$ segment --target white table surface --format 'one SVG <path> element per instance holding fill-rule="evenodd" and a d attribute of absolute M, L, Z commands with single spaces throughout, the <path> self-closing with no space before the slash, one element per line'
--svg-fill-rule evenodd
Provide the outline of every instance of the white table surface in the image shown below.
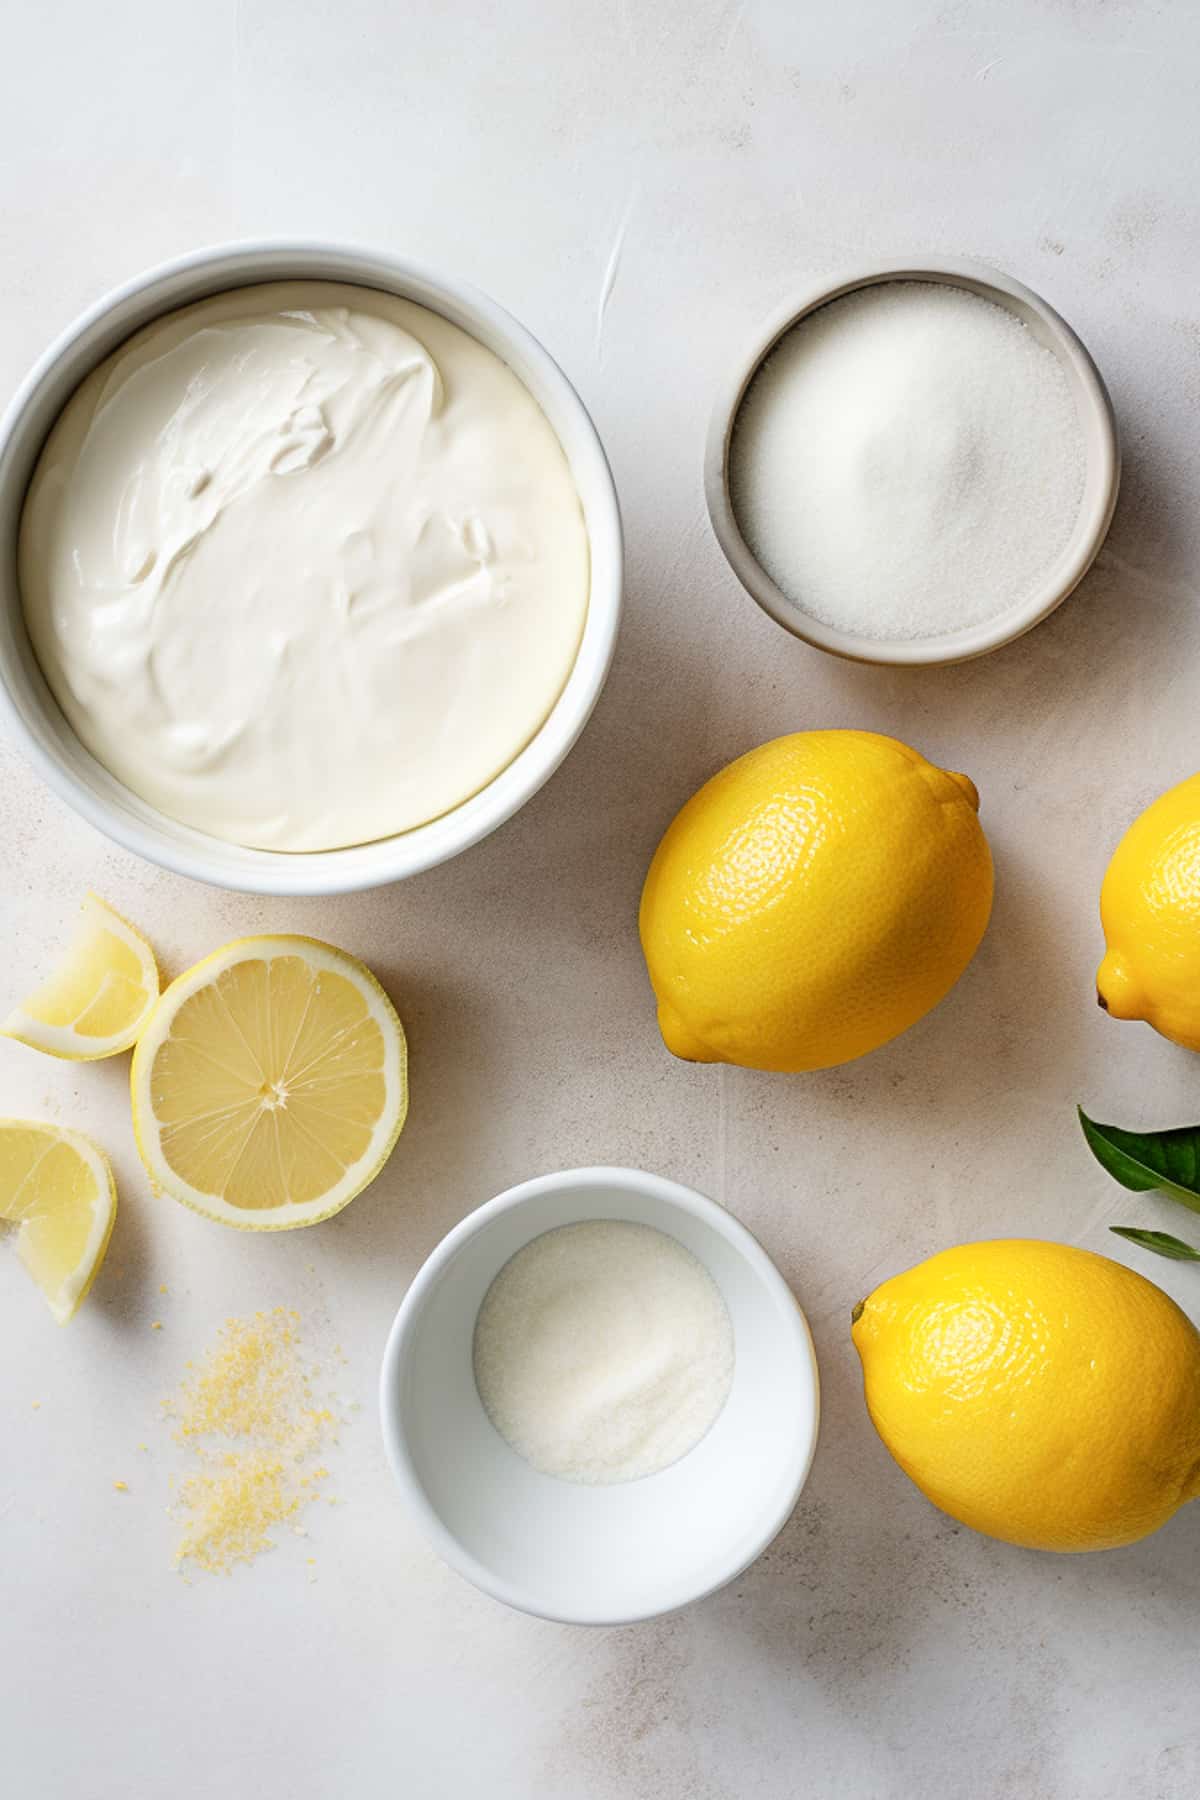
<path fill-rule="evenodd" d="M 246 234 L 319 234 L 378 243 L 468 276 L 513 309 L 559 357 L 591 408 L 614 462 L 628 529 L 628 612 L 614 673 L 588 732 L 559 775 L 512 824 L 452 866 L 383 892 L 322 902 L 262 902 L 193 886 L 119 853 L 54 800 L 8 745 L 2 756 L 4 994 L 13 997 L 90 884 L 141 923 L 175 971 L 230 936 L 267 927 L 317 933 L 361 953 L 389 984 L 412 1036 L 412 1117 L 386 1175 L 334 1223 L 281 1238 L 236 1237 L 148 1194 L 130 1139 L 124 1061 L 74 1069 L 0 1042 L 2 1109 L 82 1126 L 111 1147 L 122 1205 L 108 1263 L 81 1317 L 59 1333 L 14 1261 L 0 1262 L 3 1588 L 0 1604 L 0 1760 L 13 1800 L 241 1799 L 786 1800 L 799 1796 L 1190 1800 L 1199 1789 L 1200 1506 L 1137 1548 L 1052 1559 L 959 1531 L 910 1488 L 871 1432 L 848 1330 L 850 1306 L 877 1280 L 954 1241 L 995 1234 L 1048 1235 L 1125 1255 L 1198 1312 L 1200 1275 L 1123 1249 L 1104 1228 L 1123 1219 L 1187 1230 L 1165 1204 L 1123 1195 L 1089 1160 L 1072 1119 L 1075 1100 L 1125 1122 L 1180 1122 L 1200 1116 L 1200 1062 L 1094 1007 L 1098 884 L 1115 838 L 1151 795 L 1197 768 L 1200 235 L 1195 170 L 1200 15 L 1190 0 L 874 0 L 658 0 L 209 0 L 203 7 L 80 1 L 9 9 L 0 64 L 0 391 L 7 393 L 48 338 L 105 288 L 170 253 Z M 631 1162 L 692 1182 L 735 1208 L 776 1256 L 807 1309 L 821 1356 L 826 1418 L 810 1486 L 778 1543 L 733 1589 L 666 1622 L 593 1634 L 509 1614 L 438 1564 L 399 1507 L 378 1441 L 373 1388 L 386 1329 L 415 1266 L 466 1209 L 527 1174 L 590 1161 Z M 1108 377 L 1124 433 L 1125 485 L 1109 544 L 1080 594 L 1024 642 L 965 668 L 895 673 L 840 664 L 793 641 L 756 611 L 722 563 L 702 507 L 701 444 L 714 384 L 758 320 L 818 271 L 921 249 L 986 257 L 1044 292 L 1076 324 Z M 633 925 L 640 881 L 659 832 L 692 788 L 730 756 L 781 731 L 818 724 L 883 728 L 976 777 L 999 872 L 994 920 L 980 955 L 948 1001 L 893 1047 L 845 1070 L 793 1079 L 674 1063 L 659 1043 Z M 186 1587 L 172 1571 L 168 1484 L 181 1465 L 158 1405 L 225 1316 L 281 1302 L 345 1348 L 342 1391 L 362 1406 L 331 1466 L 340 1504 L 253 1567 Z"/>

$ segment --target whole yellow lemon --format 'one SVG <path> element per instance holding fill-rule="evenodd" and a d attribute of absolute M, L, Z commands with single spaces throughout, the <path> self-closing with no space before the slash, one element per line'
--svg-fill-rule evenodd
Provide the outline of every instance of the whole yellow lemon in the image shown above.
<path fill-rule="evenodd" d="M 1097 1550 L 1127 1544 L 1154 1531 L 1200 1491 L 1200 1333 L 1167 1294 L 1123 1265 L 1078 1248 L 1033 1239 L 972 1243 L 949 1249 L 881 1285 L 855 1310 L 852 1334 L 862 1362 L 867 1405 L 876 1428 L 897 1463 L 935 1505 L 970 1528 L 1019 1545 L 1055 1551 Z"/>
<path fill-rule="evenodd" d="M 1112 857 L 1101 889 L 1101 915 L 1107 950 L 1096 976 L 1100 1003 L 1114 1018 L 1144 1020 L 1173 1042 L 1200 1051 L 1200 774 L 1168 790 L 1148 807 L 1129 828 Z"/>
<path fill-rule="evenodd" d="M 680 811 L 658 847 L 646 879 L 640 907 L 641 939 L 666 1046 L 680 1058 L 779 1071 L 809 1071 L 848 1062 L 888 1042 L 918 1020 L 946 994 L 967 966 L 988 924 L 993 886 L 991 854 L 977 816 L 978 796 L 968 777 L 943 771 L 892 737 L 856 730 L 819 730 L 780 737 L 737 759 L 705 784 Z"/>

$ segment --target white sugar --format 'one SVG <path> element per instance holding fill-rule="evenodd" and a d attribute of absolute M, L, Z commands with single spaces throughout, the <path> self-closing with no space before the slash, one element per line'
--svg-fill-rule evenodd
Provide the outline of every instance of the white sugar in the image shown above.
<path fill-rule="evenodd" d="M 741 532 L 760 563 L 798 608 L 830 626 L 871 638 L 911 640 L 983 623 L 1034 595 L 1073 535 L 1083 491 L 1086 447 L 1065 368 L 1013 313 L 962 288 L 933 283 L 897 281 L 859 290 L 808 315 L 781 340 L 752 381 L 735 421 L 730 458 L 731 497 Z"/>
<path fill-rule="evenodd" d="M 732 1327 L 721 1293 L 701 1263 L 676 1240 L 652 1228 L 624 1221 L 600 1220 L 556 1228 L 532 1241 L 503 1267 L 485 1297 L 475 1326 L 474 1359 L 476 1385 L 487 1415 L 515 1451 L 542 1472 L 581 1483 L 606 1484 L 648 1476 L 678 1460 L 698 1443 L 721 1411 L 731 1385 L 734 1359 Z"/>

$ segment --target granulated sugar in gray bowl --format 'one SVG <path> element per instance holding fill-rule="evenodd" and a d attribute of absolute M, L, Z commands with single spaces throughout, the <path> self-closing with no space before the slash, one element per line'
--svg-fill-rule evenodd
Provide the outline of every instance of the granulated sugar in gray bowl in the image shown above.
<path fill-rule="evenodd" d="M 891 265 L 829 283 L 770 323 L 717 400 L 709 438 L 706 482 L 710 516 L 727 557 L 746 589 L 777 622 L 814 645 L 861 661 L 929 664 L 976 656 L 1028 630 L 1072 592 L 1101 545 L 1115 506 L 1120 464 L 1110 402 L 1090 356 L 1059 315 L 1022 285 L 978 264 L 941 262 L 925 266 Z"/>

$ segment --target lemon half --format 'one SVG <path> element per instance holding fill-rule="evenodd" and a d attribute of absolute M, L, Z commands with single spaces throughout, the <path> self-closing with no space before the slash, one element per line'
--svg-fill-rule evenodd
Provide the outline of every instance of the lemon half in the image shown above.
<path fill-rule="evenodd" d="M 313 1224 L 339 1211 L 378 1174 L 400 1134 L 407 1108 L 406 1043 L 393 1003 L 368 969 L 340 949 L 307 937 L 281 935 L 241 938 L 212 954 L 167 987 L 148 1023 L 133 1057 L 131 1077 L 134 1128 L 138 1149 L 155 1186 L 210 1218 L 248 1230 L 275 1230 Z"/>
<path fill-rule="evenodd" d="M 106 1252 L 116 1214 L 116 1190 L 110 1166 L 102 1152 L 83 1135 L 46 1123 L 0 1119 L 0 1220 L 15 1228 L 16 1253 L 41 1289 L 58 1324 L 69 1322 L 87 1293 Z"/>
<path fill-rule="evenodd" d="M 36 1049 L 66 1060 L 95 1060 L 127 1051 L 135 1042 L 159 994 L 159 977 L 152 948 L 141 934 L 96 894 L 88 894 L 73 938 L 52 977 L 7 1016 L 0 1031 Z"/>

